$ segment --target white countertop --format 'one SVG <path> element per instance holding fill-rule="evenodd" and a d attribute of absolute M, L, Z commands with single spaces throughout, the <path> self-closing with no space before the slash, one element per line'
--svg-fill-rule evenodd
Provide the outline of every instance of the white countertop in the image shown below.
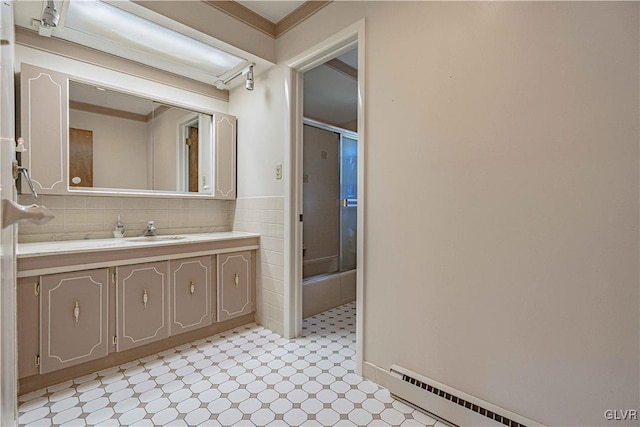
<path fill-rule="evenodd" d="M 107 251 L 117 249 L 132 249 L 136 248 L 160 245 L 181 245 L 213 241 L 228 240 L 232 240 L 253 237 L 259 237 L 260 234 L 240 232 L 214 232 L 212 233 L 206 233 L 171 235 L 160 235 L 153 237 L 142 237 L 95 239 L 39 242 L 27 243 L 18 243 L 16 250 L 16 254 L 18 258 L 23 258 L 47 255 L 71 254 L 90 251 L 92 252 Z"/>

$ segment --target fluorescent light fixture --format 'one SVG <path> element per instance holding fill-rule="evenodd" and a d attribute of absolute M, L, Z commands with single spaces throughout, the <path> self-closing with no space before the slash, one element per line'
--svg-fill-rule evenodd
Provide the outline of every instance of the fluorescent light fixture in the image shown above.
<path fill-rule="evenodd" d="M 202 81 L 203 75 L 209 76 L 212 82 L 231 70 L 249 62 L 244 59 L 230 54 L 219 49 L 109 4 L 98 0 L 70 0 L 62 37 L 69 39 L 83 39 L 83 44 L 87 44 L 87 37 L 94 39 L 94 47 L 119 56 Z"/>

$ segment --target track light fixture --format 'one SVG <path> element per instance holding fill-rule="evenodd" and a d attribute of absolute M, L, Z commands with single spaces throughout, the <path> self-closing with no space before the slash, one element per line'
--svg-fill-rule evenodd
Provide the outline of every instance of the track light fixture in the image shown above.
<path fill-rule="evenodd" d="M 224 79 L 217 80 L 214 85 L 220 90 L 227 89 L 230 82 L 239 76 L 247 74 L 247 79 L 245 85 L 245 89 L 252 91 L 254 88 L 254 79 L 253 68 L 256 64 L 252 62 L 240 69 L 234 72 L 229 76 Z"/>
<path fill-rule="evenodd" d="M 253 65 L 250 65 L 247 73 L 247 77 L 246 81 L 245 86 L 247 90 L 252 91 L 254 88 L 253 68 Z"/>
<path fill-rule="evenodd" d="M 59 14 L 56 8 L 53 0 L 47 0 L 47 1 L 42 17 L 41 21 L 46 27 L 53 28 L 57 27 L 59 20 Z"/>

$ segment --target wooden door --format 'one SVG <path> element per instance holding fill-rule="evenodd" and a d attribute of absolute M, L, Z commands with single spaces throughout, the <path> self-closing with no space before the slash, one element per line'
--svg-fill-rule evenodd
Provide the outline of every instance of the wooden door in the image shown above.
<path fill-rule="evenodd" d="M 69 131 L 69 187 L 93 187 L 93 131 L 89 130 L 70 128 Z"/>
<path fill-rule="evenodd" d="M 82 271 L 41 276 L 41 306 L 40 329 L 41 351 L 40 359 L 41 363 L 40 370 L 42 374 L 106 356 L 108 351 L 108 269 L 104 269 Z"/>
<path fill-rule="evenodd" d="M 172 321 L 171 334 L 173 335 L 210 325 L 212 321 L 211 310 L 211 285 L 210 281 L 211 263 L 210 255 L 202 257 L 171 261 L 171 313 Z"/>
<path fill-rule="evenodd" d="M 239 252 L 218 255 L 217 312 L 217 319 L 219 322 L 250 313 L 253 311 L 252 256 L 250 251 Z"/>
<path fill-rule="evenodd" d="M 169 336 L 169 322 L 167 309 L 168 303 L 168 261 L 117 267 L 117 351 L 122 351 L 162 339 Z"/>
<path fill-rule="evenodd" d="M 198 167 L 199 149 L 199 144 L 198 127 L 189 127 L 189 145 L 188 143 L 189 151 L 189 192 L 199 192 L 199 171 Z"/>

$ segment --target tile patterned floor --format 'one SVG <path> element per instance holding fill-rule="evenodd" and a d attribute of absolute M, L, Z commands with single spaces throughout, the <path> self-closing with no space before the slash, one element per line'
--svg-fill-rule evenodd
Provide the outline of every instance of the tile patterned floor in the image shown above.
<path fill-rule="evenodd" d="M 24 395 L 19 398 L 19 425 L 36 426 L 62 425 L 67 426 L 101 425 L 106 426 L 130 425 L 275 426 L 309 425 L 372 426 L 441 426 L 445 425 L 391 397 L 388 391 L 355 374 L 355 304 L 351 303 L 306 319 L 303 328 L 303 337 L 291 340 L 285 339 L 267 329 L 253 324 L 74 380 Z"/>

